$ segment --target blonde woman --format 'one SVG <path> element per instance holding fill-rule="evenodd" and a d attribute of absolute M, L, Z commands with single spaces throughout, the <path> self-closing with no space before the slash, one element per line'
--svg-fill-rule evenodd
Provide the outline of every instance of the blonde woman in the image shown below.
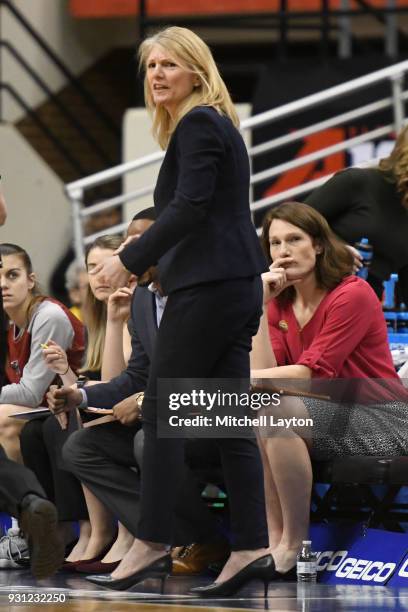
<path fill-rule="evenodd" d="M 129 304 L 132 291 L 126 286 L 114 293 L 114 289 L 102 275 L 94 275 L 90 274 L 94 268 L 110 256 L 124 242 L 120 236 L 108 236 L 98 237 L 88 248 L 86 256 L 86 266 L 89 282 L 84 307 L 84 319 L 87 330 L 87 345 L 86 358 L 80 373 L 96 380 L 109 380 L 125 369 L 131 350 L 127 321 L 129 317 Z M 46 363 L 55 373 L 59 374 L 64 384 L 69 385 L 76 383 L 77 375 L 72 370 L 67 362 L 65 353 L 55 343 L 50 342 L 48 348 L 44 348 L 43 355 Z M 105 351 L 105 343 L 106 335 L 113 341 L 106 344 L 110 348 Z"/>
<path fill-rule="evenodd" d="M 158 261 L 160 281 L 168 299 L 158 333 L 143 406 L 145 442 L 144 446 L 140 521 L 138 537 L 118 568 L 110 575 L 90 578 L 94 583 L 116 589 L 127 589 L 149 577 L 164 578 L 171 572 L 171 557 L 166 548 L 172 541 L 173 513 L 184 462 L 184 447 L 180 440 L 160 438 L 156 434 L 157 398 L 156 382 L 160 378 L 248 378 L 251 339 L 257 328 L 262 307 L 262 284 L 259 276 L 266 266 L 251 219 L 249 205 L 249 164 L 245 146 L 238 129 L 238 118 L 229 94 L 207 45 L 193 31 L 171 26 L 143 42 L 140 48 L 140 63 L 145 72 L 145 100 L 153 119 L 153 132 L 160 145 L 167 149 L 154 192 L 154 202 L 159 219 L 139 239 L 95 269 L 95 274 L 103 273 L 112 284 L 121 285 L 129 270 L 139 277 Z M 195 590 L 198 595 L 216 597 L 232 594 L 249 580 L 259 579 L 267 586 L 274 574 L 273 559 L 267 552 L 268 541 L 261 465 L 258 448 L 253 440 L 229 438 L 218 440 L 229 494 L 233 535 L 232 553 L 215 584 Z M 65 387 L 48 394 L 50 404 L 58 410 L 65 410 L 83 401 L 82 392 Z"/>
<path fill-rule="evenodd" d="M 66 569 L 73 569 L 81 562 L 98 560 L 105 557 L 106 562 L 117 561 L 122 558 L 133 541 L 133 537 L 120 524 L 118 537 L 111 548 L 116 532 L 116 523 L 113 516 L 87 488 L 83 487 L 87 507 L 83 502 L 79 481 L 69 473 L 60 469 L 61 463 L 60 450 L 66 438 L 66 432 L 62 432 L 53 416 L 43 422 L 30 421 L 23 430 L 21 436 L 21 444 L 25 464 L 33 470 L 51 498 L 55 500 L 61 520 L 66 526 L 72 521 L 80 520 L 80 538 L 67 558 Z M 103 236 L 96 239 L 89 247 L 86 256 L 86 264 L 89 277 L 89 283 L 84 308 L 84 314 L 88 332 L 86 358 L 79 373 L 94 380 L 109 380 L 125 369 L 130 353 L 130 337 L 127 326 L 132 289 L 126 286 L 116 291 L 101 274 L 91 276 L 89 272 L 113 253 L 124 240 L 118 236 Z M 43 358 L 49 369 L 60 376 L 64 384 L 73 385 L 77 380 L 77 374 L 69 365 L 66 352 L 56 343 L 49 340 L 47 348 L 43 348 Z"/>

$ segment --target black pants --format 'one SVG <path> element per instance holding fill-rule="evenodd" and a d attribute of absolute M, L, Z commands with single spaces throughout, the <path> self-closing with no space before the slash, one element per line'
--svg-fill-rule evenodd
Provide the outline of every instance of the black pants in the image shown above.
<path fill-rule="evenodd" d="M 8 459 L 1 445 L 0 448 L 0 511 L 5 512 L 15 517 L 19 516 L 21 502 L 26 495 L 30 493 L 34 493 L 41 497 L 45 498 L 46 496 L 43 490 L 32 471 L 22 465 Z"/>
<path fill-rule="evenodd" d="M 139 519 L 140 479 L 136 463 L 133 451 L 134 438 L 141 425 L 134 427 L 126 427 L 118 423 L 108 423 L 83 429 L 71 434 L 65 443 L 63 449 L 63 459 L 66 466 L 73 474 L 91 490 L 131 533 L 135 534 L 136 526 Z"/>
<path fill-rule="evenodd" d="M 67 440 L 63 448 L 63 457 L 65 465 L 87 486 L 133 535 L 137 535 L 140 516 L 140 477 L 134 451 L 136 434 L 141 435 L 140 426 L 125 427 L 119 423 L 108 423 L 99 426 L 87 428 L 74 433 Z M 194 542 L 206 542 L 220 538 L 217 520 L 209 511 L 201 499 L 199 482 L 191 471 L 187 468 L 176 510 L 175 528 L 172 545 L 185 545 Z M 200 463 L 200 469 L 207 467 L 211 470 L 211 464 L 206 461 L 207 451 L 212 452 L 210 440 L 200 440 L 200 451 L 205 451 Z M 195 447 L 194 441 L 190 441 L 189 448 Z"/>
<path fill-rule="evenodd" d="M 226 538 L 226 528 L 222 516 L 215 516 L 203 502 L 201 495 L 204 487 L 209 483 L 215 484 L 224 488 L 225 485 L 221 467 L 221 459 L 217 444 L 211 439 L 187 439 L 185 447 L 185 476 L 180 495 L 179 502 L 176 507 L 176 514 L 173 543 L 177 546 L 193 542 L 206 543 Z"/>
<path fill-rule="evenodd" d="M 176 292 L 169 296 L 158 333 L 143 408 L 145 441 L 144 446 L 141 494 L 141 516 L 138 535 L 144 540 L 170 544 L 173 540 L 175 507 L 179 496 L 179 487 L 183 481 L 184 445 L 182 440 L 157 437 L 157 380 L 163 378 L 249 378 L 249 353 L 251 349 L 252 337 L 258 329 L 262 300 L 262 287 L 260 277 L 205 284 Z M 233 550 L 254 549 L 268 546 L 262 466 L 258 448 L 254 440 L 229 438 L 217 440 L 229 499 Z"/>
<path fill-rule="evenodd" d="M 20 437 L 21 448 L 24 464 L 32 470 L 45 490 L 48 498 L 54 502 L 57 508 L 60 521 L 88 520 L 88 513 L 81 484 L 73 474 L 65 469 L 61 455 L 61 449 L 67 438 L 67 432 L 62 430 L 56 418 L 52 416 L 45 419 L 35 419 L 29 420 L 22 430 Z"/>

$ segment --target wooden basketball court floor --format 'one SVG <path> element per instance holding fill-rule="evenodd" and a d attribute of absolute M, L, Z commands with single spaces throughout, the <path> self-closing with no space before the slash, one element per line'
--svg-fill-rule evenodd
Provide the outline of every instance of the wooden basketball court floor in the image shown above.
<path fill-rule="evenodd" d="M 119 592 L 99 588 L 78 575 L 59 573 L 50 579 L 36 582 L 28 570 L 0 570 L 0 607 L 11 611 L 20 612 L 27 610 L 41 612 L 219 612 L 225 610 L 241 612 L 245 610 L 270 610 L 276 612 L 296 611 L 303 612 L 353 612 L 408 611 L 408 589 L 396 589 L 378 586 L 337 585 L 333 586 L 319 584 L 271 583 L 267 601 L 263 597 L 263 586 L 256 582 L 250 584 L 233 597 L 220 600 L 198 599 L 188 594 L 188 589 L 193 586 L 210 582 L 210 577 L 172 577 L 167 580 L 164 595 L 157 594 L 158 583 L 153 580 L 148 580 L 138 585 L 133 591 Z"/>

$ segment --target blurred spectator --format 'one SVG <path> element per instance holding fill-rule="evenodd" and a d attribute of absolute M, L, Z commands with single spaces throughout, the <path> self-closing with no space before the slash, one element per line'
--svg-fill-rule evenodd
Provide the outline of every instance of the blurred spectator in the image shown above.
<path fill-rule="evenodd" d="M 88 277 L 85 263 L 74 260 L 67 268 L 65 276 L 65 287 L 68 293 L 69 300 L 71 304 L 70 311 L 81 321 L 83 321 L 83 316 L 82 309 L 86 299 L 88 284 Z"/>
<path fill-rule="evenodd" d="M 156 212 L 154 207 L 151 207 L 138 212 L 135 214 L 131 221 L 129 225 L 126 233 L 126 237 L 133 236 L 138 236 L 142 234 L 153 224 L 156 219 Z"/>

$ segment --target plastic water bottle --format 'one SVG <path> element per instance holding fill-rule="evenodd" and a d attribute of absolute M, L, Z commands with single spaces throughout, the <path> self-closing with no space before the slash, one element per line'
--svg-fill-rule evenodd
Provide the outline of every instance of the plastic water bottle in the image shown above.
<path fill-rule="evenodd" d="M 384 293 L 383 308 L 389 310 L 394 309 L 396 305 L 395 294 L 395 286 L 398 279 L 398 274 L 391 274 L 390 278 L 383 283 L 384 289 Z"/>
<path fill-rule="evenodd" d="M 316 582 L 317 576 L 317 553 L 311 551 L 311 540 L 306 540 L 302 542 L 302 546 L 301 550 L 298 554 L 297 559 L 297 578 L 298 582 Z"/>
<path fill-rule="evenodd" d="M 319 598 L 319 594 L 313 592 L 316 583 L 298 582 L 297 585 L 296 597 L 297 601 L 297 608 L 296 608 L 298 612 L 310 612 L 311 610 L 312 600 L 315 600 Z"/>
<path fill-rule="evenodd" d="M 368 276 L 368 269 L 371 263 L 373 256 L 373 247 L 369 242 L 368 238 L 362 238 L 359 242 L 355 243 L 354 247 L 358 250 L 362 258 L 363 267 L 357 272 L 357 276 L 366 280 Z"/>

